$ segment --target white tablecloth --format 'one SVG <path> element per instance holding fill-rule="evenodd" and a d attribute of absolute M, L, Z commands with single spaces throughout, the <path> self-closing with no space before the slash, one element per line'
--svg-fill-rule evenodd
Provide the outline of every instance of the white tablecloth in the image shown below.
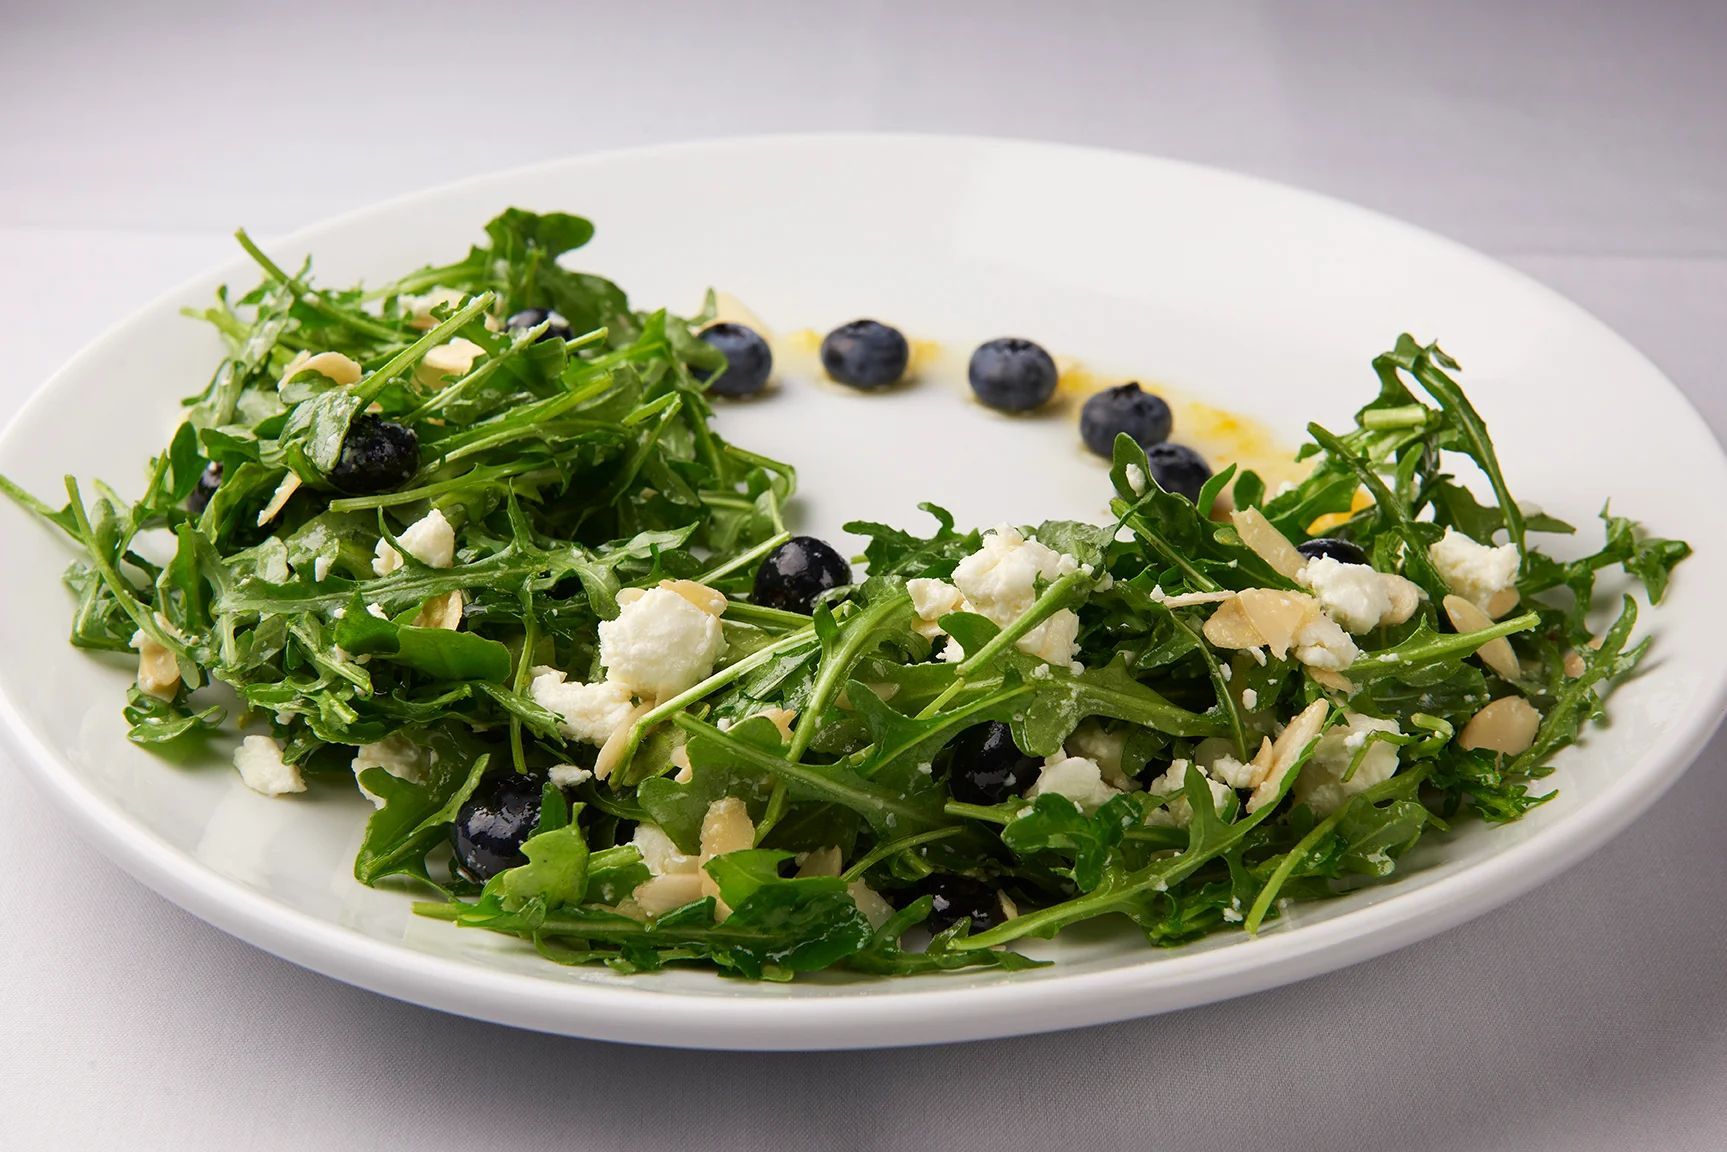
<path fill-rule="evenodd" d="M 889 128 L 1020 135 L 1146 150 L 1258 173 L 1361 201 L 1480 247 L 1567 292 L 1632 338 L 1686 389 L 1719 433 L 1727 424 L 1716 343 L 1727 286 L 1727 10 L 1718 5 L 1434 3 L 1416 12 L 1366 4 L 914 3 L 383 4 L 0 4 L 0 410 L 9 411 L 71 351 L 158 290 L 222 256 L 234 224 L 268 235 L 383 196 L 501 166 L 637 142 L 780 130 Z M 1028 1149 L 1720 1149 L 1727 1146 L 1727 775 L 1727 740 L 1720 739 L 1636 827 L 1564 878 L 1466 927 L 1366 966 L 1209 1009 L 1070 1034 L 920 1051 L 762 1056 L 675 1053 L 562 1040 L 444 1016 L 345 987 L 240 944 L 163 902 L 81 844 L 8 765 L 1 764 L 0 1149 L 161 1148 Z M 1628 456 L 1592 467 L 1651 467 Z"/>

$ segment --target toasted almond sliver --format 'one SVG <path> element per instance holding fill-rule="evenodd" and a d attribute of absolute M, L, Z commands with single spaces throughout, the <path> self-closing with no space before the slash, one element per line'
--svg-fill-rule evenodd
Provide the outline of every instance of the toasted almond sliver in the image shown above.
<path fill-rule="evenodd" d="M 1400 624 L 1409 620 L 1418 608 L 1424 596 L 1422 589 L 1413 582 L 1399 575 L 1384 573 L 1381 577 L 1381 583 L 1390 601 L 1390 609 L 1381 616 L 1379 624 L 1385 626 Z"/>
<path fill-rule="evenodd" d="M 754 847 L 755 830 L 743 801 L 733 797 L 724 797 L 711 803 L 703 821 L 700 835 L 703 864 L 711 858 Z M 730 915 L 730 909 L 720 897 L 719 886 L 703 867 L 699 872 L 701 893 L 716 900 L 715 918 L 721 922 Z"/>
<path fill-rule="evenodd" d="M 308 355 L 303 351 L 292 359 L 280 379 L 283 384 L 308 372 L 322 375 L 338 386 L 345 387 L 356 383 L 363 375 L 361 365 L 346 355 L 331 351 Z"/>
<path fill-rule="evenodd" d="M 133 644 L 139 654 L 137 683 L 140 690 L 146 694 L 164 700 L 173 700 L 178 693 L 181 681 L 177 661 L 172 650 L 156 641 L 153 637 L 140 630 L 134 635 Z M 156 618 L 165 625 L 165 619 L 158 613 Z"/>
<path fill-rule="evenodd" d="M 1167 608 L 1177 608 L 1222 603 L 1234 598 L 1236 594 L 1233 590 L 1224 590 L 1216 592 L 1196 592 L 1160 597 L 1157 601 Z"/>
<path fill-rule="evenodd" d="M 1312 597 L 1297 593 L 1261 588 L 1242 591 L 1235 600 L 1275 658 L 1284 659 L 1296 638 L 1320 612 L 1318 602 Z"/>
<path fill-rule="evenodd" d="M 263 527 L 276 517 L 302 485 L 300 477 L 295 472 L 288 472 L 278 485 L 270 500 L 257 516 L 256 523 L 258 527 Z"/>
<path fill-rule="evenodd" d="M 1460 632 L 1472 632 L 1491 627 L 1493 622 L 1484 611 L 1472 602 L 1451 593 L 1442 602 L 1447 615 L 1454 627 Z M 1491 669 L 1510 681 L 1520 677 L 1520 666 L 1508 640 L 1502 636 L 1484 643 L 1475 654 Z"/>
<path fill-rule="evenodd" d="M 1308 746 L 1319 736 L 1330 709 L 1330 703 L 1324 700 L 1317 700 L 1294 718 L 1274 742 L 1269 769 L 1262 780 L 1258 780 L 1246 805 L 1246 811 L 1250 814 L 1266 804 L 1275 800 L 1283 779 Z"/>
<path fill-rule="evenodd" d="M 643 701 L 637 705 L 609 736 L 597 755 L 593 771 L 596 778 L 602 780 L 607 779 L 622 757 L 635 722 L 653 708 L 651 702 Z"/>
<path fill-rule="evenodd" d="M 690 872 L 663 875 L 651 878 L 637 887 L 632 894 L 633 903 L 647 916 L 656 916 L 691 903 L 703 896 L 703 882 L 706 878 L 705 874 Z"/>
<path fill-rule="evenodd" d="M 1279 573 L 1293 580 L 1306 565 L 1307 559 L 1266 518 L 1257 508 L 1247 508 L 1231 512 L 1231 520 L 1245 545 Z"/>
<path fill-rule="evenodd" d="M 1227 649 L 1246 649 L 1257 648 L 1265 644 L 1265 640 L 1257 631 L 1246 615 L 1238 598 L 1230 598 L 1222 603 L 1208 618 L 1201 629 L 1206 640 L 1216 647 Z"/>
<path fill-rule="evenodd" d="M 646 593 L 645 589 L 634 587 L 628 587 L 620 590 L 615 597 L 615 601 L 621 609 L 641 599 Z"/>
<path fill-rule="evenodd" d="M 1583 657 L 1574 649 L 1565 654 L 1562 667 L 1565 675 L 1571 678 L 1576 678 L 1582 675 L 1586 670 L 1586 663 Z"/>
<path fill-rule="evenodd" d="M 686 580 L 663 580 L 658 587 L 674 592 L 708 614 L 718 617 L 723 614 L 728 602 L 724 594 L 712 588 L 694 581 Z"/>
<path fill-rule="evenodd" d="M 1520 595 L 1516 587 L 1508 587 L 1496 592 L 1486 601 L 1484 608 L 1487 615 L 1494 620 L 1502 618 L 1515 608 L 1520 601 Z"/>
<path fill-rule="evenodd" d="M 826 847 L 810 851 L 796 873 L 796 877 L 838 877 L 841 873 L 841 853 L 837 847 Z"/>
<path fill-rule="evenodd" d="M 873 929 L 879 929 L 894 913 L 894 907 L 860 879 L 851 882 L 847 889 L 853 900 Z"/>
<path fill-rule="evenodd" d="M 789 742 L 792 737 L 792 726 L 797 716 L 796 710 L 778 708 L 768 708 L 753 714 L 768 719 L 779 731 L 783 742 Z"/>
<path fill-rule="evenodd" d="M 458 630 L 461 623 L 465 604 L 464 594 L 459 588 L 426 601 L 413 621 L 415 627 Z"/>
<path fill-rule="evenodd" d="M 1353 682 L 1340 673 L 1329 669 L 1310 667 L 1306 669 L 1309 677 L 1321 686 L 1348 694 L 1352 694 L 1356 690 Z"/>
<path fill-rule="evenodd" d="M 1458 744 L 1465 749 L 1484 749 L 1507 755 L 1517 755 L 1527 750 L 1533 743 L 1541 721 L 1540 713 L 1522 697 L 1506 696 L 1492 701 L 1474 715 L 1459 734 Z"/>

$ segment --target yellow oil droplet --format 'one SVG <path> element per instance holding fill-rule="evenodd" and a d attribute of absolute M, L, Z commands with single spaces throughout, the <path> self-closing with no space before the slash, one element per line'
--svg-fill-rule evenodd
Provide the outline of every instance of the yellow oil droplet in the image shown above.
<path fill-rule="evenodd" d="M 1364 488 L 1357 488 L 1352 497 L 1350 511 L 1346 513 L 1330 513 L 1318 517 L 1308 525 L 1307 531 L 1310 536 L 1319 536 L 1347 522 L 1356 514 L 1372 505 L 1374 501 Z"/>
<path fill-rule="evenodd" d="M 1286 481 L 1295 483 L 1307 475 L 1311 465 L 1294 461 L 1294 453 L 1269 427 L 1249 416 L 1200 401 L 1171 386 L 1138 377 L 1142 389 L 1160 395 L 1172 409 L 1174 430 L 1173 438 L 1198 450 L 1217 469 L 1232 463 L 1258 473 L 1272 491 Z M 1058 395 L 1077 408 L 1090 395 L 1136 378 L 1129 376 L 1104 376 L 1074 358 L 1057 357 Z"/>
<path fill-rule="evenodd" d="M 715 288 L 713 292 L 715 311 L 713 323 L 725 322 L 742 324 L 753 329 L 766 340 L 772 343 L 774 338 L 773 332 L 749 306 L 732 294 Z"/>
<path fill-rule="evenodd" d="M 916 376 L 925 371 L 941 356 L 942 346 L 938 341 L 921 339 L 909 339 L 909 356 L 907 372 L 908 377 Z"/>
<path fill-rule="evenodd" d="M 819 348 L 822 338 L 821 334 L 812 329 L 804 328 L 786 333 L 778 342 L 788 351 L 809 354 L 815 353 Z"/>

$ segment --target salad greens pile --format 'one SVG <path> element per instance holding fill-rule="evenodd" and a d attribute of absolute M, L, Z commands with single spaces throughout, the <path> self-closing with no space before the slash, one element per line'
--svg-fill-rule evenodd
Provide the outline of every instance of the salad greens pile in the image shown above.
<path fill-rule="evenodd" d="M 826 593 L 806 614 L 751 603 L 756 568 L 789 538 L 782 512 L 796 482 L 792 467 L 728 443 L 712 429 L 707 387 L 726 360 L 696 335 L 708 318 L 635 310 L 617 285 L 559 262 L 593 234 L 585 219 L 507 210 L 465 258 L 374 289 L 321 289 L 239 237 L 264 274 L 259 287 L 201 311 L 229 348 L 134 501 L 69 478 L 63 507 L 0 486 L 75 542 L 73 645 L 154 659 L 167 681 L 142 676 L 124 706 L 132 741 L 151 746 L 213 739 L 230 713 L 312 786 L 360 787 L 375 803 L 354 868 L 362 883 L 405 882 L 441 896 L 421 913 L 521 937 L 553 961 L 639 971 L 692 962 L 742 977 L 780 979 L 823 968 L 893 975 L 1035 962 L 1004 946 L 1108 914 L 1128 920 L 1154 945 L 1174 945 L 1229 926 L 1256 931 L 1287 905 L 1390 877 L 1416 843 L 1462 818 L 1511 821 L 1536 804 L 1552 756 L 1603 716 L 1603 694 L 1643 657 L 1631 596 L 1604 632 L 1588 627 L 1598 574 L 1619 567 L 1656 603 L 1687 548 L 1604 510 L 1605 546 L 1576 560 L 1550 558 L 1532 539 L 1574 529 L 1511 498 L 1490 439 L 1441 350 L 1404 337 L 1374 364 L 1380 390 L 1343 432 L 1312 425 L 1307 479 L 1276 492 L 1232 465 L 1191 501 L 1156 486 L 1143 449 L 1124 435 L 1114 448 L 1112 524 L 1050 522 L 1020 532 L 1065 560 L 1012 620 L 961 607 L 926 620 L 910 590 L 943 580 L 992 541 L 931 504 L 929 535 L 865 522 L 864 577 Z M 723 644 L 712 670 L 684 692 L 635 704 L 606 740 L 582 739 L 529 689 L 539 669 L 602 682 L 601 623 L 667 580 L 723 594 Z M 1409 613 L 1369 623 L 1340 667 L 1238 606 L 1280 604 L 1313 623 L 1311 587 L 1292 546 L 1319 535 L 1357 544 L 1376 571 L 1408 581 Z M 985 723 L 1004 724 L 1023 755 L 1080 760 L 1090 791 L 1038 786 L 987 805 L 954 800 L 955 739 Z M 451 826 L 500 777 L 538 793 L 538 815 L 513 865 L 481 878 L 451 868 Z M 355 496 L 331 480 L 356 419 L 367 412 L 414 429 L 420 466 L 395 490 Z M 1502 532 L 1516 552 L 1516 587 L 1471 615 L 1433 557 L 1447 531 L 1486 545 Z M 941 916 L 938 879 L 980 880 L 1001 902 L 991 915 Z M 1021 642 L 1064 612 L 1077 616 L 1076 660 L 1048 662 Z M 435 510 L 454 530 L 448 563 L 426 564 L 403 535 Z M 574 338 L 498 323 L 530 307 L 558 312 Z M 1499 700 L 1520 732 L 1464 738 L 1473 720 Z M 1467 461 L 1484 477 L 1491 504 L 1446 469 Z M 1262 632 L 1225 635 L 1226 609 Z"/>

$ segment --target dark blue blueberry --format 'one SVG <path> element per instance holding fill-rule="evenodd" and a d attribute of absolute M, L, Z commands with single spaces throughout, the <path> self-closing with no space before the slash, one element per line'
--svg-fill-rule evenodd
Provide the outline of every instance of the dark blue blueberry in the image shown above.
<path fill-rule="evenodd" d="M 543 779 L 534 775 L 510 774 L 486 778 L 459 810 L 451 834 L 457 869 L 473 881 L 483 882 L 500 872 L 527 862 L 520 848 L 540 821 Z"/>
<path fill-rule="evenodd" d="M 906 337 L 896 329 L 870 319 L 859 319 L 835 328 L 823 340 L 820 351 L 822 364 L 829 377 L 840 384 L 866 390 L 886 388 L 902 380 L 909 363 L 910 351 Z"/>
<path fill-rule="evenodd" d="M 556 312 L 545 308 L 528 308 L 511 315 L 506 321 L 506 328 L 510 330 L 524 330 L 531 329 L 549 320 L 551 321 L 540 336 L 536 338 L 536 343 L 547 340 L 568 341 L 574 337 L 573 331 L 566 319 Z"/>
<path fill-rule="evenodd" d="M 328 477 L 334 486 L 349 495 L 370 495 L 399 489 L 411 479 L 419 469 L 418 437 L 413 429 L 373 414 L 360 414 L 351 420 L 338 461 Z"/>
<path fill-rule="evenodd" d="M 1166 491 L 1197 501 L 1202 487 L 1212 474 L 1210 466 L 1195 450 L 1179 443 L 1167 442 L 1153 445 L 1146 450 L 1152 478 Z"/>
<path fill-rule="evenodd" d="M 1310 559 L 1329 558 L 1343 564 L 1358 565 L 1369 565 L 1369 560 L 1363 549 L 1353 542 L 1335 538 L 1316 538 L 1297 544 L 1297 551 Z"/>
<path fill-rule="evenodd" d="M 1168 405 L 1160 396 L 1142 391 L 1138 383 L 1131 382 L 1095 394 L 1085 402 L 1080 415 L 1080 431 L 1083 442 L 1090 451 L 1106 459 L 1113 458 L 1113 446 L 1118 434 L 1126 433 L 1144 449 L 1166 441 L 1172 431 L 1173 417 Z"/>
<path fill-rule="evenodd" d="M 816 599 L 828 590 L 852 583 L 850 566 L 837 551 L 821 540 L 800 535 L 789 540 L 774 551 L 762 562 L 754 581 L 753 600 L 757 605 L 806 614 L 812 612 Z"/>
<path fill-rule="evenodd" d="M 936 873 L 924 881 L 924 892 L 934 898 L 932 912 L 923 924 L 932 932 L 939 932 L 963 920 L 970 920 L 969 934 L 976 935 L 999 924 L 1006 918 L 999 891 L 987 883 L 964 875 Z"/>
<path fill-rule="evenodd" d="M 199 476 L 193 489 L 186 499 L 186 506 L 193 515 L 201 515 L 214 495 L 221 482 L 223 471 L 221 463 L 211 463 Z"/>
<path fill-rule="evenodd" d="M 968 369 L 969 382 L 977 398 L 988 407 L 1007 412 L 1025 412 L 1041 406 L 1054 394 L 1058 381 L 1057 367 L 1047 351 L 1034 342 L 1019 338 L 1000 338 L 983 343 L 973 352 Z"/>
<path fill-rule="evenodd" d="M 743 397 L 757 394 L 765 388 L 773 367 L 772 352 L 766 341 L 752 328 L 738 323 L 724 322 L 711 325 L 699 333 L 699 338 L 722 353 L 726 359 L 726 369 L 717 375 L 699 370 L 694 373 L 699 380 L 712 380 L 709 389 L 710 393 L 730 397 Z"/>
<path fill-rule="evenodd" d="M 994 805 L 1021 793 L 1036 781 L 1042 761 L 1022 752 L 1014 742 L 1008 725 L 998 721 L 990 721 L 966 729 L 951 743 L 952 755 L 948 789 L 957 801 L 981 805 Z"/>

